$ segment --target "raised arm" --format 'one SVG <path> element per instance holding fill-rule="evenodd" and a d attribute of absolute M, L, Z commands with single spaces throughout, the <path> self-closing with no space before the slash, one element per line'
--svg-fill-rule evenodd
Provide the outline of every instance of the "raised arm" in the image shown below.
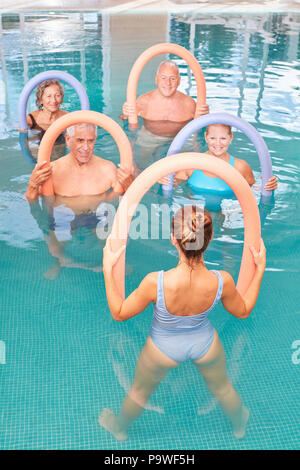
<path fill-rule="evenodd" d="M 251 187 L 255 182 L 255 179 L 252 170 L 250 166 L 246 161 L 241 159 L 235 158 L 235 162 L 234 166 L 246 180 Z"/>
<path fill-rule="evenodd" d="M 180 170 L 174 174 L 173 185 L 173 186 L 177 186 L 178 185 L 182 182 L 188 180 L 191 176 L 193 172 L 193 170 Z M 159 184 L 166 184 L 166 185 L 170 183 L 170 179 L 169 176 L 167 176 L 160 178 L 158 181 Z"/>
<path fill-rule="evenodd" d="M 120 164 L 118 164 L 117 174 L 117 178 L 119 183 L 123 189 L 123 192 L 126 192 L 129 187 L 133 181 L 134 179 L 134 167 L 130 170 L 127 169 Z"/>
<path fill-rule="evenodd" d="M 110 183 L 112 191 L 106 195 L 106 201 L 113 200 L 124 194 L 134 180 L 134 167 L 130 170 L 124 167 L 120 163 L 118 168 L 111 162 L 106 162 L 106 172 L 107 178 L 110 178 Z M 101 169 L 101 173 L 103 173 L 103 169 Z"/>
<path fill-rule="evenodd" d="M 52 169 L 51 165 L 44 167 L 48 162 L 44 162 L 42 163 L 38 163 L 33 170 L 31 174 L 27 190 L 25 196 L 29 202 L 33 202 L 37 200 L 40 193 L 40 189 L 42 184 L 43 184 L 48 180 L 52 173 Z"/>
<path fill-rule="evenodd" d="M 197 113 L 195 117 L 195 118 L 199 117 L 203 115 L 209 114 L 210 111 L 209 106 L 209 105 L 205 103 L 205 104 L 202 105 L 197 107 Z"/>
<path fill-rule="evenodd" d="M 224 308 L 232 315 L 239 318 L 247 318 L 253 309 L 257 300 L 266 263 L 266 251 L 262 238 L 261 240 L 260 251 L 256 252 L 253 247 L 251 249 L 256 267 L 255 274 L 247 291 L 242 297 L 236 288 L 235 284 L 230 274 L 224 271 L 222 273 L 224 284 L 222 298 L 221 298 Z"/>
<path fill-rule="evenodd" d="M 134 106 L 130 105 L 126 102 L 124 102 L 122 108 L 122 114 L 119 115 L 119 118 L 123 120 L 127 120 L 129 116 L 130 115 L 134 113 Z"/>
<path fill-rule="evenodd" d="M 148 104 L 147 93 L 146 94 L 139 96 L 136 101 L 136 108 L 138 116 L 141 116 L 147 105 Z M 133 105 L 130 105 L 127 101 L 123 103 L 122 110 L 122 114 L 118 116 L 120 119 L 127 120 L 129 116 L 133 114 L 135 110 Z"/>
<path fill-rule="evenodd" d="M 110 237 L 108 237 L 103 253 L 103 270 L 108 304 L 113 318 L 118 321 L 123 321 L 133 317 L 144 311 L 147 306 L 152 302 L 156 301 L 156 287 L 157 273 L 149 273 L 142 281 L 137 289 L 130 294 L 124 301 L 121 297 L 112 274 L 112 268 L 125 248 L 125 245 L 122 247 L 114 254 L 111 249 Z"/>

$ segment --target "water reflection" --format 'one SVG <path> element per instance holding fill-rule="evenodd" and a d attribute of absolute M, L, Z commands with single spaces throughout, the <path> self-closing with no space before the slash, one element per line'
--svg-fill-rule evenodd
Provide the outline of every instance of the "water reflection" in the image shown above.
<path fill-rule="evenodd" d="M 185 45 L 181 34 L 179 38 L 178 31 L 184 30 L 186 37 L 191 37 L 190 48 L 197 58 L 203 68 L 207 83 L 208 99 L 212 112 L 225 111 L 234 114 L 256 124 L 264 123 L 271 126 L 277 123 L 287 125 L 291 131 L 299 132 L 299 125 L 293 118 L 291 114 L 295 109 L 298 99 L 297 89 L 299 80 L 299 71 L 296 66 L 299 46 L 300 16 L 296 14 L 232 15 L 217 15 L 213 16 L 194 13 L 189 14 L 177 15 L 172 18 L 173 31 L 170 39 L 176 42 L 181 38 L 181 45 Z"/>

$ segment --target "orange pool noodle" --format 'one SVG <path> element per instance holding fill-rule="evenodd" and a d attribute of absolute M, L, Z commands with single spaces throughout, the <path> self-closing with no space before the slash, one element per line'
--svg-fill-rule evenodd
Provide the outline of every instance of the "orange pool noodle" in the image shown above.
<path fill-rule="evenodd" d="M 171 53 L 180 57 L 187 62 L 193 73 L 195 78 L 197 89 L 197 104 L 194 118 L 198 117 L 198 107 L 206 103 L 206 87 L 205 80 L 201 66 L 193 55 L 185 48 L 176 44 L 170 43 L 160 43 L 145 50 L 137 59 L 132 67 L 129 77 L 127 87 L 127 103 L 135 107 L 135 114 L 128 116 L 128 122 L 132 128 L 137 127 L 138 123 L 136 104 L 137 87 L 139 78 L 142 71 L 146 64 L 154 57 L 160 54 L 167 53 Z"/>
<path fill-rule="evenodd" d="M 50 158 L 53 145 L 57 138 L 64 130 L 73 125 L 81 123 L 87 123 L 94 124 L 102 128 L 111 134 L 117 145 L 120 155 L 120 161 L 123 167 L 131 171 L 133 166 L 132 148 L 127 136 L 121 127 L 111 118 L 103 114 L 93 111 L 82 110 L 69 113 L 61 117 L 52 123 L 45 133 L 41 141 L 37 158 L 38 164 L 47 161 L 50 165 Z M 53 195 L 53 187 L 52 178 L 50 177 L 42 187 L 42 195 L 47 196 Z"/>
<path fill-rule="evenodd" d="M 244 217 L 244 245 L 242 258 L 238 280 L 237 284 L 237 288 L 241 294 L 245 293 L 255 273 L 255 266 L 252 253 L 249 246 L 253 245 L 256 250 L 259 250 L 261 233 L 260 218 L 257 203 L 248 183 L 237 170 L 227 163 L 215 157 L 199 153 L 182 153 L 164 158 L 154 163 L 143 171 L 134 181 L 128 189 L 122 199 L 118 208 L 114 221 L 111 234 L 111 244 L 113 251 L 117 251 L 122 245 L 126 244 L 131 220 L 135 212 L 137 205 L 147 191 L 162 177 L 168 175 L 173 172 L 186 169 L 197 169 L 209 172 L 222 179 L 231 187 L 239 201 Z M 113 269 L 113 275 L 119 289 L 120 294 L 124 299 L 125 293 L 125 252 L 123 252 Z"/>

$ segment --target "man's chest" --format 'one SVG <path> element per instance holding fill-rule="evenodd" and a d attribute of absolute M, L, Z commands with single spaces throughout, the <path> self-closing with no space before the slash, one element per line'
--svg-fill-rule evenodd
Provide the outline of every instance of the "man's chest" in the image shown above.
<path fill-rule="evenodd" d="M 93 172 L 80 173 L 64 171 L 59 174 L 54 173 L 53 178 L 54 193 L 66 196 L 91 195 L 100 194 L 105 192 L 111 188 L 112 183 L 111 178 L 105 177 L 98 172 L 93 171 Z"/>

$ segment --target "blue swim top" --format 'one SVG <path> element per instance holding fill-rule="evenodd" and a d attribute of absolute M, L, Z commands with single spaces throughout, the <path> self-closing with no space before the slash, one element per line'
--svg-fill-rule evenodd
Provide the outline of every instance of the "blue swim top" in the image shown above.
<path fill-rule="evenodd" d="M 230 187 L 226 182 L 221 179 L 217 177 L 212 177 L 205 175 L 202 170 L 194 170 L 191 176 L 188 180 L 188 184 L 195 193 L 201 193 L 217 195 L 226 198 L 230 198 L 234 196 L 234 193 Z M 234 167 L 234 157 L 230 156 L 229 164 Z"/>
<path fill-rule="evenodd" d="M 215 270 L 211 270 L 218 276 L 218 289 L 214 300 L 211 306 L 205 311 L 199 314 L 187 316 L 180 316 L 169 313 L 166 307 L 165 302 L 163 283 L 164 275 L 164 271 L 160 271 L 159 273 L 157 285 L 157 299 L 153 307 L 153 322 L 152 320 L 150 335 L 157 334 L 172 334 L 182 332 L 194 331 L 198 329 L 207 328 L 212 328 L 208 319 L 207 316 L 220 300 L 223 289 L 223 279 L 220 273 Z"/>

